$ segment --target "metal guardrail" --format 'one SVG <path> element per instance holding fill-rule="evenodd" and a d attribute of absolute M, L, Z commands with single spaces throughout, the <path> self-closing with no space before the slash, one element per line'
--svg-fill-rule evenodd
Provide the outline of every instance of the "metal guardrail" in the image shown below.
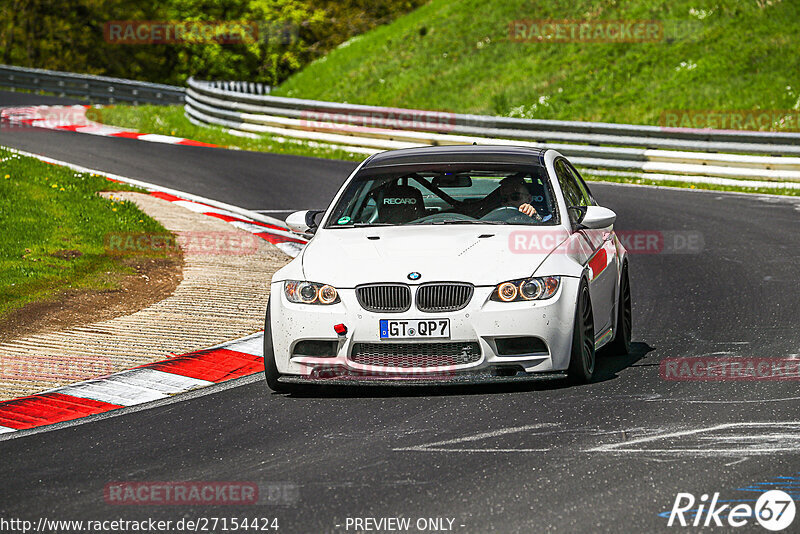
<path fill-rule="evenodd" d="M 61 96 L 69 96 L 81 98 L 93 103 L 112 104 L 116 103 L 147 104 L 183 104 L 185 89 L 182 87 L 109 77 L 65 72 L 0 65 L 0 87 L 48 92 Z"/>
<path fill-rule="evenodd" d="M 208 81 L 203 82 L 208 87 L 218 89 L 226 92 L 227 93 L 240 93 L 244 95 L 252 94 L 255 95 L 268 95 L 271 91 L 271 86 L 257 82 L 235 81 Z"/>
<path fill-rule="evenodd" d="M 271 96 L 265 91 L 249 90 L 250 84 L 239 82 L 207 82 L 189 78 L 184 111 L 193 122 L 216 125 L 247 134 L 266 134 L 336 145 L 358 152 L 368 153 L 397 148 L 442 144 L 514 144 L 553 148 L 570 157 L 576 164 L 587 168 L 745 179 L 763 179 L 777 181 L 800 181 L 800 133 L 670 129 L 651 126 L 508 118 L 346 104 Z"/>

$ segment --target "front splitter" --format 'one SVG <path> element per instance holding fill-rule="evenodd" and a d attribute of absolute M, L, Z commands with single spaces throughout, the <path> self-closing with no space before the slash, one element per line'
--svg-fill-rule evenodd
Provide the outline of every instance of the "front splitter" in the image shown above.
<path fill-rule="evenodd" d="M 552 372 L 548 373 L 520 374 L 509 376 L 500 376 L 487 373 L 466 373 L 445 377 L 380 377 L 358 376 L 317 377 L 281 376 L 277 381 L 286 384 L 299 384 L 311 386 L 318 385 L 351 386 L 397 387 L 420 386 L 459 386 L 475 384 L 499 384 L 561 380 L 567 379 L 568 375 L 564 372 Z"/>

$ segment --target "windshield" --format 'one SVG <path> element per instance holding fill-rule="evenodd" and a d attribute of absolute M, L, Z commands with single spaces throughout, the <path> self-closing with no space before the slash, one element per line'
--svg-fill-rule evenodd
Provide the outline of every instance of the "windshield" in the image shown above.
<path fill-rule="evenodd" d="M 367 169 L 359 173 L 349 184 L 326 222 L 326 228 L 365 226 L 459 224 L 548 225 L 558 224 L 557 210 L 546 171 L 542 166 L 504 166 L 500 168 L 455 168 L 449 165 L 447 170 L 433 169 L 396 170 L 392 169 Z"/>

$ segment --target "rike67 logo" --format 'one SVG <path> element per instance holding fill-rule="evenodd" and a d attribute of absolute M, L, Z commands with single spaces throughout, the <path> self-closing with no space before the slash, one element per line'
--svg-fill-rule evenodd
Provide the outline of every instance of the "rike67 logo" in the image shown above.
<path fill-rule="evenodd" d="M 668 526 L 697 527 L 740 527 L 756 522 L 769 531 L 782 531 L 793 523 L 796 512 L 796 506 L 791 496 L 782 490 L 770 490 L 760 495 L 754 505 L 737 500 L 720 502 L 719 493 L 714 493 L 709 501 L 709 494 L 703 494 L 698 501 L 692 493 L 678 493 L 668 518 Z"/>

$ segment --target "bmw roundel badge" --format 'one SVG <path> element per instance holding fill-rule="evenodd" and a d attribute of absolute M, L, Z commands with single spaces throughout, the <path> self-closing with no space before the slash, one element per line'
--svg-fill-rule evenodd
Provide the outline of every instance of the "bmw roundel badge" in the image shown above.
<path fill-rule="evenodd" d="M 407 275 L 408 279 L 413 281 L 418 280 L 421 278 L 421 274 L 418 272 L 412 272 Z"/>

